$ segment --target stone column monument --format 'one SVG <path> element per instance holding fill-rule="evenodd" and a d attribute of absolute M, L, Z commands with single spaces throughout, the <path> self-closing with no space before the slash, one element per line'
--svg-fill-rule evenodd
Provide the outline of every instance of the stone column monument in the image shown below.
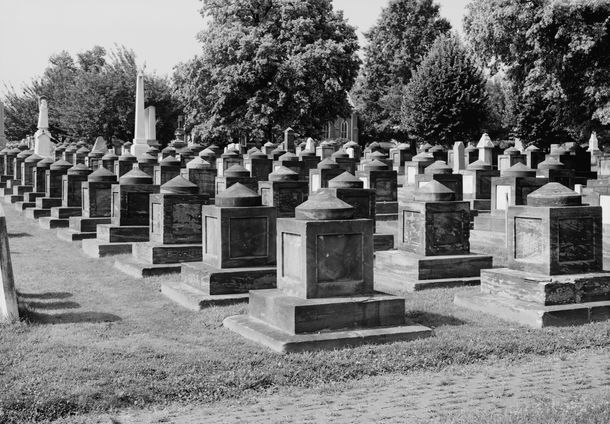
<path fill-rule="evenodd" d="M 144 78 L 143 71 L 140 70 L 137 77 L 135 115 L 135 126 L 133 143 L 131 147 L 131 153 L 139 159 L 143 155 L 146 153 L 149 148 L 146 138 L 146 125 L 144 103 Z"/>
<path fill-rule="evenodd" d="M 39 110 L 38 130 L 35 134 L 35 144 L 34 153 L 44 158 L 53 157 L 53 145 L 51 141 L 51 135 L 48 128 L 48 108 L 47 101 L 44 97 L 40 99 Z"/>
<path fill-rule="evenodd" d="M 5 135 L 4 120 L 4 106 L 2 102 L 0 100 L 0 149 L 5 148 L 8 141 Z"/>

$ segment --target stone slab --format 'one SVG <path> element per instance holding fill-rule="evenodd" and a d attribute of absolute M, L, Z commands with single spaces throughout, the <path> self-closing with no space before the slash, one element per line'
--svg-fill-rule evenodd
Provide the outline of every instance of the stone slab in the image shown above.
<path fill-rule="evenodd" d="M 22 195 L 18 195 L 12 194 L 14 195 L 5 196 L 5 199 L 7 203 L 13 204 L 24 201 L 24 196 Z"/>
<path fill-rule="evenodd" d="M 82 213 L 82 209 L 79 207 L 52 207 L 51 210 L 51 217 L 56 218 L 62 219 L 66 219 L 71 217 L 80 216 Z"/>
<path fill-rule="evenodd" d="M 592 322 L 604 321 L 610 319 L 610 301 L 593 302 L 565 305 L 544 306 L 536 303 L 490 295 L 484 293 L 477 292 L 473 293 L 460 293 L 455 296 L 454 301 L 456 305 L 488 314 L 509 321 L 536 328 L 540 328 L 552 326 L 565 326 L 580 325 Z"/>
<path fill-rule="evenodd" d="M 504 268 L 485 270 L 481 272 L 481 292 L 487 294 L 531 302 L 546 306 L 566 304 L 606 301 L 610 301 L 610 272 L 600 272 L 570 275 L 549 276 Z"/>
<path fill-rule="evenodd" d="M 374 234 L 373 237 L 374 247 L 374 251 L 384 251 L 394 249 L 394 236 L 391 234 Z"/>
<path fill-rule="evenodd" d="M 122 242 L 124 243 L 110 243 L 101 241 L 97 239 L 86 239 L 82 240 L 82 248 L 85 254 L 90 257 L 97 258 L 132 253 L 132 243 Z"/>
<path fill-rule="evenodd" d="M 97 235 L 100 242 L 113 243 L 120 243 L 147 242 L 149 239 L 149 226 L 119 226 L 111 224 L 102 224 L 97 226 Z"/>
<path fill-rule="evenodd" d="M 176 282 L 168 282 L 161 285 L 161 293 L 180 305 L 190 310 L 199 311 L 211 306 L 217 306 L 241 303 L 247 303 L 249 299 L 249 293 L 221 295 L 210 295 L 187 284 Z"/>
<path fill-rule="evenodd" d="M 46 209 L 50 209 L 53 207 L 57 207 L 61 206 L 62 199 L 60 198 L 42 197 L 40 197 L 36 199 L 36 206 L 37 208 Z"/>
<path fill-rule="evenodd" d="M 506 234 L 503 232 L 476 230 L 470 230 L 470 251 L 474 253 L 489 255 L 493 256 L 494 266 L 506 266 L 508 261 L 507 255 L 506 238 Z"/>
<path fill-rule="evenodd" d="M 200 262 L 202 259 L 202 244 L 163 244 L 148 242 L 146 243 L 135 243 L 133 249 L 133 254 L 135 258 L 148 264 L 176 264 L 184 262 Z"/>
<path fill-rule="evenodd" d="M 88 218 L 77 216 L 79 217 L 69 217 L 69 228 L 74 231 L 78 232 L 89 233 L 97 233 L 97 226 L 103 224 L 110 224 L 110 218 Z"/>
<path fill-rule="evenodd" d="M 382 214 L 376 213 L 375 217 L 376 221 L 380 222 L 381 221 L 397 221 L 398 219 L 398 214 Z"/>
<path fill-rule="evenodd" d="M 375 269 L 375 280 L 374 287 L 376 291 L 397 295 L 401 295 L 407 292 L 412 292 L 431 289 L 450 288 L 480 285 L 480 277 L 467 277 L 439 279 L 430 279 L 424 280 L 415 278 L 412 274 L 408 274 L 392 271 L 394 270 L 385 270 Z"/>
<path fill-rule="evenodd" d="M 79 232 L 69 228 L 61 228 L 57 230 L 57 237 L 62 240 L 71 242 L 80 241 L 86 239 L 92 239 L 96 238 L 96 232 Z"/>
<path fill-rule="evenodd" d="M 21 202 L 17 202 L 13 204 L 14 209 L 21 212 L 25 211 L 26 209 L 33 208 L 36 206 L 35 202 L 29 202 L 23 201 Z"/>
<path fill-rule="evenodd" d="M 40 208 L 30 208 L 25 211 L 25 216 L 28 218 L 36 220 L 42 217 L 49 217 L 51 212 L 50 209 L 44 208 L 46 209 Z"/>
<path fill-rule="evenodd" d="M 43 192 L 30 192 L 24 194 L 24 201 L 29 202 L 33 202 L 35 203 L 37 198 L 40 198 L 45 196 L 45 193 Z"/>
<path fill-rule="evenodd" d="M 431 329 L 420 325 L 409 325 L 394 327 L 388 327 L 308 334 L 292 335 L 266 325 L 262 322 L 245 315 L 227 317 L 223 322 L 224 326 L 246 338 L 280 353 L 292 353 L 308 351 L 330 350 L 342 348 L 359 346 L 365 344 L 374 344 L 407 341 L 429 337 L 433 334 Z"/>
<path fill-rule="evenodd" d="M 48 216 L 46 217 L 40 217 L 38 221 L 39 226 L 44 229 L 67 228 L 69 225 L 69 219 L 57 218 Z"/>
<path fill-rule="evenodd" d="M 133 257 L 126 257 L 121 259 L 115 260 L 114 265 L 115 268 L 135 278 L 141 278 L 166 275 L 171 275 L 180 274 L 181 270 L 181 267 L 180 263 L 166 264 L 153 264 L 145 263 Z M 136 248 L 134 247 L 140 243 L 134 243 L 132 249 L 132 254 Z"/>
<path fill-rule="evenodd" d="M 277 287 L 277 271 L 276 267 L 231 268 L 223 269 L 216 268 L 210 265 L 198 262 L 199 263 L 182 263 L 181 282 L 202 291 L 207 295 L 217 295 L 240 294 L 247 293 L 251 290 L 269 289 Z"/>

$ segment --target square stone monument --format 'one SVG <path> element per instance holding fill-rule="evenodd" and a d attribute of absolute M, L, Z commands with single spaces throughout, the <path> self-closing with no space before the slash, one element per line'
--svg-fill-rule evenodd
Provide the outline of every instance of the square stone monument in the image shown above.
<path fill-rule="evenodd" d="M 387 164 L 376 160 L 371 161 L 373 162 L 368 162 L 362 171 L 357 171 L 356 175 L 364 184 L 364 188 L 373 189 L 376 195 L 376 201 L 375 212 L 377 221 L 385 221 L 397 219 L 398 206 L 397 195 L 398 184 L 396 171 L 390 169 Z"/>
<path fill-rule="evenodd" d="M 36 207 L 26 211 L 26 216 L 36 219 L 51 216 L 51 208 L 62 206 L 63 176 L 67 174 L 68 169 L 72 168 L 73 164 L 62 159 L 61 159 L 51 164 L 45 173 L 45 196 L 36 198 Z"/>
<path fill-rule="evenodd" d="M 50 209 L 40 209 L 36 208 L 36 199 L 46 196 L 46 172 L 54 162 L 54 160 L 50 158 L 44 158 L 36 163 L 36 166 L 34 170 L 34 185 L 33 192 L 26 193 L 24 196 L 24 204 L 28 205 L 25 211 L 25 216 L 32 219 L 37 219 L 42 216 L 50 216 Z"/>
<path fill-rule="evenodd" d="M 353 207 L 335 197 L 326 189 L 311 196 L 309 200 L 297 208 L 295 218 L 278 218 L 278 252 L 277 289 L 252 291 L 250 295 L 249 314 L 229 317 L 223 322 L 224 326 L 249 339 L 282 353 L 330 349 L 373 343 L 410 340 L 430 336 L 432 332 L 428 327 L 405 324 L 405 303 L 403 298 L 376 293 L 373 289 L 373 220 L 353 219 Z"/>
<path fill-rule="evenodd" d="M 215 180 L 215 196 L 227 189 L 236 183 L 240 183 L 255 191 L 258 189 L 258 183 L 256 179 L 252 177 L 249 171 L 241 165 L 235 164 L 224 171 L 223 176 L 217 176 Z"/>
<path fill-rule="evenodd" d="M 256 150 L 248 154 L 248 157 L 244 159 L 244 168 L 250 171 L 251 176 L 257 180 L 255 181 L 264 181 L 268 180 L 268 176 L 273 170 L 273 162 L 260 150 L 256 149 Z"/>
<path fill-rule="evenodd" d="M 268 181 L 258 181 L 258 192 L 261 197 L 263 205 L 276 207 L 278 217 L 294 217 L 295 208 L 302 203 L 307 200 L 309 192 L 308 182 L 299 179 L 299 174 L 289 168 L 281 166 L 272 173 L 268 175 Z"/>
<path fill-rule="evenodd" d="M 176 177 L 180 175 L 181 171 L 181 162 L 172 156 L 168 156 L 161 160 L 158 165 L 155 166 L 153 170 L 153 180 L 154 184 L 158 185 L 162 185 Z"/>

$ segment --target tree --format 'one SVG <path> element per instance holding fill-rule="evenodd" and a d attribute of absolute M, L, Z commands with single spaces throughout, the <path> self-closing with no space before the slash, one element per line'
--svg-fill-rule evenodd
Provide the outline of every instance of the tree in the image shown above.
<path fill-rule="evenodd" d="M 453 36 L 443 36 L 438 38 L 406 87 L 403 101 L 402 120 L 404 127 L 415 140 L 422 142 L 426 141 L 439 143 L 448 146 L 458 140 L 473 140 L 479 135 L 487 107 L 487 94 L 485 88 L 485 80 L 480 71 L 457 37 Z"/>
<path fill-rule="evenodd" d="M 288 125 L 300 133 L 316 135 L 320 133 L 323 123 L 348 114 L 347 92 L 352 88 L 359 65 L 357 37 L 353 28 L 347 24 L 341 12 L 334 11 L 331 0 L 203 0 L 202 14 L 209 19 L 208 27 L 198 35 L 204 49 L 201 57 L 180 67 L 174 77 L 178 92 L 187 109 L 187 117 L 203 119 L 195 127 L 195 132 L 207 139 L 226 142 L 228 136 L 246 135 L 254 140 L 275 139 Z"/>
<path fill-rule="evenodd" d="M 440 35 L 448 33 L 451 27 L 448 21 L 440 17 L 438 5 L 431 0 L 391 0 L 387 7 L 383 9 L 380 17 L 376 24 L 366 35 L 369 44 L 365 47 L 365 59 L 361 79 L 354 93 L 360 114 L 364 121 L 364 126 L 369 129 L 363 138 L 386 140 L 400 135 L 401 100 L 404 86 L 410 81 L 413 72 L 422 61 L 436 38 Z"/>
<path fill-rule="evenodd" d="M 469 5 L 465 23 L 466 34 L 477 55 L 492 73 L 502 69 L 510 81 L 515 101 L 513 110 L 515 131 L 520 137 L 544 146 L 565 139 L 586 141 L 592 129 L 601 132 L 608 127 L 607 112 L 610 108 L 610 36 L 610 2 L 603 0 L 570 1 L 566 0 L 473 0 Z"/>

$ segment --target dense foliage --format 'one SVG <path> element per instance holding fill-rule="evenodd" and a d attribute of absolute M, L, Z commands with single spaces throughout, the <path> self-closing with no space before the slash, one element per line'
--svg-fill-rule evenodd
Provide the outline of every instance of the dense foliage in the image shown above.
<path fill-rule="evenodd" d="M 486 117 L 487 101 L 486 83 L 480 71 L 457 37 L 453 36 L 442 36 L 437 39 L 405 89 L 402 112 L 402 121 L 404 127 L 412 138 L 419 142 L 428 142 L 449 146 L 458 140 L 475 140 Z"/>
<path fill-rule="evenodd" d="M 241 136 L 257 140 L 272 140 L 278 138 L 286 127 L 291 127 L 301 134 L 319 135 L 324 123 L 340 116 L 349 116 L 347 93 L 352 87 L 359 67 L 358 44 L 354 29 L 347 24 L 341 12 L 334 11 L 330 0 L 203 0 L 202 14 L 208 19 L 208 26 L 198 35 L 204 49 L 201 55 L 177 68 L 174 77 L 177 92 L 185 107 L 187 127 L 193 127 L 195 135 L 205 140 L 224 143 Z"/>
<path fill-rule="evenodd" d="M 404 86 L 409 82 L 414 71 L 421 62 L 437 37 L 448 32 L 450 28 L 449 22 L 439 16 L 439 6 L 431 0 L 391 0 L 383 10 L 376 24 L 366 35 L 369 44 L 365 47 L 365 59 L 354 95 L 355 101 L 363 121 L 361 127 L 364 132 L 363 137 L 365 141 L 382 141 L 405 135 L 400 127 L 401 115 L 401 101 Z"/>
<path fill-rule="evenodd" d="M 20 91 L 9 89 L 4 101 L 6 109 L 6 130 L 8 139 L 18 140 L 32 134 L 36 131 L 38 115 L 38 97 L 43 96 L 48 99 L 50 131 L 54 137 L 67 137 L 92 141 L 98 136 L 102 136 L 108 141 L 114 137 L 124 140 L 133 139 L 135 112 L 135 93 L 137 69 L 134 52 L 123 47 L 118 47 L 108 53 L 101 47 L 97 46 L 92 49 L 78 54 L 73 58 L 69 53 L 64 51 L 50 57 L 48 66 L 41 77 L 28 84 Z M 152 105 L 156 107 L 157 127 L 157 139 L 161 141 L 171 140 L 174 131 L 178 111 L 177 102 L 173 100 L 169 80 L 155 75 L 147 74 L 145 78 L 145 88 L 146 106 Z"/>
<path fill-rule="evenodd" d="M 596 130 L 600 133 L 608 130 L 610 123 L 610 2 L 606 0 L 474 0 L 469 4 L 465 24 L 465 30 L 470 43 L 483 64 L 493 73 L 498 72 L 507 87 L 508 99 L 506 113 L 511 119 L 508 123 L 522 139 L 544 145 L 554 142 L 569 140 L 586 141 L 591 131 Z"/>

